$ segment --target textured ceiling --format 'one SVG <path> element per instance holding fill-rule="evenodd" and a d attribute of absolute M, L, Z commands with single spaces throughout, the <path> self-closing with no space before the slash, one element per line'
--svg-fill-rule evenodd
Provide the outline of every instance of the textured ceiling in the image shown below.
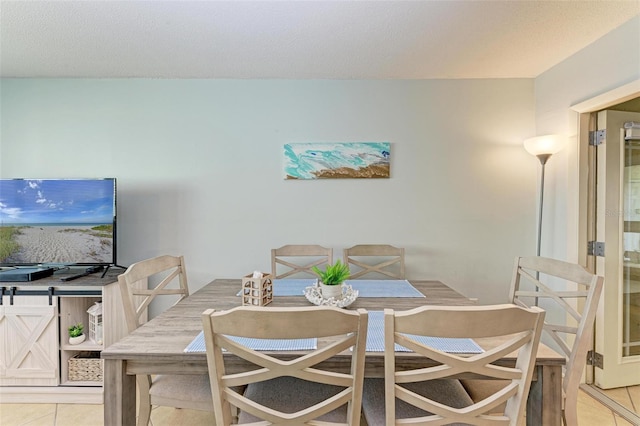
<path fill-rule="evenodd" d="M 535 77 L 640 13 L 640 0 L 612 1 L 485 1 L 141 1 L 14 1 L 0 0 L 0 76 L 5 77 L 88 77 L 374 79 L 489 78 Z"/>

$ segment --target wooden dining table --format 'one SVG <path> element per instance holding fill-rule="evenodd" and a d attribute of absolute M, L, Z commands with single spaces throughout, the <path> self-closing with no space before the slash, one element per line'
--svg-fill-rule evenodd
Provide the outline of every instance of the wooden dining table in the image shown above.
<path fill-rule="evenodd" d="M 207 374 L 206 352 L 185 352 L 185 349 L 202 330 L 201 313 L 207 309 L 225 310 L 241 305 L 241 299 L 237 294 L 241 287 L 241 279 L 216 279 L 146 323 L 130 334 L 104 350 L 101 355 L 104 360 L 104 424 L 108 426 L 123 425 L 136 425 L 136 387 L 135 374 Z M 534 375 L 527 406 L 527 425 L 561 426 L 562 367 L 565 362 L 564 357 L 541 343 L 537 354 Z M 359 297 L 347 309 L 363 308 L 372 311 L 379 311 L 388 308 L 403 310 L 425 305 L 474 305 L 476 300 L 467 298 L 439 281 L 410 280 L 411 284 L 426 297 Z M 365 377 L 384 377 L 384 352 L 366 352 Z M 296 296 L 274 296 L 270 306 L 309 306 L 310 302 L 302 295 Z M 420 359 L 412 353 L 403 353 L 398 356 L 397 364 L 415 365 Z M 346 368 L 349 357 L 336 357 L 333 363 L 337 369 Z M 515 362 L 515 357 L 501 359 L 506 365 Z"/>

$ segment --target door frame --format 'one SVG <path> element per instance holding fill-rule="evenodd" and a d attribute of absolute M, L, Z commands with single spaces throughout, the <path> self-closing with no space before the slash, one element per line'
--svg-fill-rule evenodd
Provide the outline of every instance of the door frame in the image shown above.
<path fill-rule="evenodd" d="M 591 271 L 595 271 L 595 261 L 592 256 L 588 256 L 587 249 L 587 242 L 595 238 L 595 201 L 592 196 L 593 177 L 589 175 L 589 170 L 593 165 L 595 154 L 589 148 L 589 132 L 595 130 L 595 122 L 591 117 L 591 113 L 606 109 L 611 106 L 622 103 L 640 96 L 640 78 L 629 83 L 569 107 L 578 114 L 578 145 L 577 149 L 578 157 L 578 211 L 579 215 L 578 222 L 578 260 L 580 264 L 584 265 Z"/>
<path fill-rule="evenodd" d="M 640 79 L 632 82 L 572 106 L 571 109 L 579 114 L 578 119 L 578 178 L 578 246 L 577 250 L 578 262 L 591 271 L 596 271 L 596 257 L 588 255 L 588 241 L 596 241 L 596 218 L 595 179 L 596 173 L 589 173 L 595 170 L 596 162 L 595 149 L 589 146 L 589 132 L 596 130 L 596 122 L 594 113 L 635 98 L 640 97 Z M 586 383 L 594 383 L 594 366 L 587 366 L 586 373 Z"/>

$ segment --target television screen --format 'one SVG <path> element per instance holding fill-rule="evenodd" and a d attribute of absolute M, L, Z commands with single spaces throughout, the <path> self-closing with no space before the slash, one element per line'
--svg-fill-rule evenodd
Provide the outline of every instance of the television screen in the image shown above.
<path fill-rule="evenodd" d="M 23 265 L 46 264 L 81 265 L 116 265 L 116 182 L 114 178 L 103 179 L 0 179 L 0 265 Z"/>

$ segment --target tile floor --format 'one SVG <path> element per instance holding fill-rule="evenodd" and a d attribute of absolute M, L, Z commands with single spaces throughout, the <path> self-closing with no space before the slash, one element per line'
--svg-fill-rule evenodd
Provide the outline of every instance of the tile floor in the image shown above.
<path fill-rule="evenodd" d="M 103 425 L 103 405 L 49 404 L 0 404 L 0 425 L 5 426 L 98 426 Z M 635 426 L 620 417 L 582 391 L 580 391 L 579 406 L 579 426 Z M 153 426 L 175 426 L 184 425 L 193 426 L 214 424 L 212 413 L 189 410 L 180 410 L 164 407 L 153 408 L 151 419 Z M 635 387 L 614 389 L 606 391 L 607 395 L 632 411 L 639 412 L 640 408 L 640 385 Z"/>

